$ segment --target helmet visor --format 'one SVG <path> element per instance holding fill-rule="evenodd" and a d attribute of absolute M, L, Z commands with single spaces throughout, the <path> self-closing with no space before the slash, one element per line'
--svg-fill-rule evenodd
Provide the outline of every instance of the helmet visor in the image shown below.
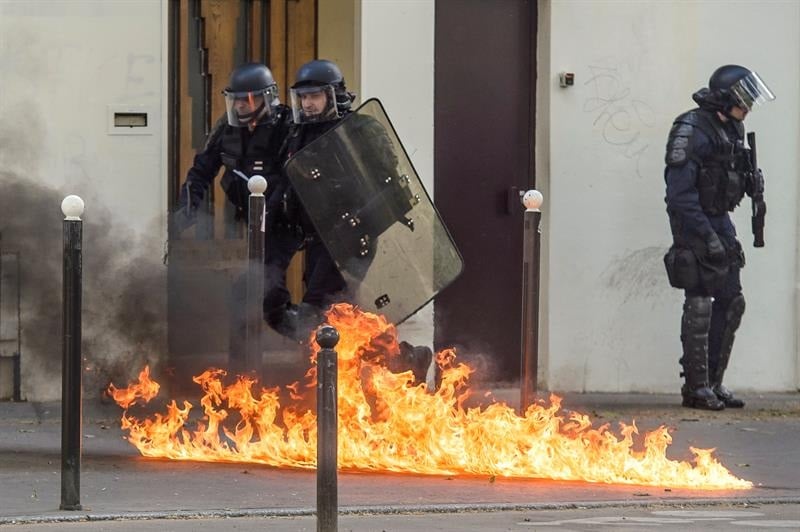
<path fill-rule="evenodd" d="M 737 101 L 738 105 L 748 110 L 752 110 L 755 105 L 760 105 L 775 99 L 774 95 L 759 76 L 756 72 L 752 72 L 735 83 L 730 87 L 730 91 Z"/>
<path fill-rule="evenodd" d="M 339 118 L 336 103 L 334 86 L 328 85 L 323 85 L 321 86 L 308 86 L 294 87 L 290 89 L 290 95 L 294 123 L 299 124 L 330 121 Z"/>
<path fill-rule="evenodd" d="M 273 85 L 266 88 L 255 91 L 247 91 L 237 92 L 226 90 L 223 93 L 225 97 L 228 122 L 232 127 L 245 127 L 258 122 L 262 117 L 267 116 L 271 113 L 273 107 L 279 103 L 276 86 Z"/>

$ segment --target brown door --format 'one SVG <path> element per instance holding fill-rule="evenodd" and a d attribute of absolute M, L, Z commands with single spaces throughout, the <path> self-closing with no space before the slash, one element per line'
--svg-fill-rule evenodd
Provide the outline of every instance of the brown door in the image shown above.
<path fill-rule="evenodd" d="M 487 364 L 485 378 L 512 379 L 519 377 L 520 360 L 523 210 L 516 192 L 534 186 L 533 149 L 535 78 L 536 2 L 524 0 L 437 0 L 435 31 L 435 201 L 465 259 L 463 275 L 435 299 L 436 347 L 456 346 L 467 358 L 478 357 Z"/>
<path fill-rule="evenodd" d="M 170 3 L 170 90 L 169 197 L 171 206 L 177 205 L 180 188 L 192 163 L 195 151 L 202 147 L 210 128 L 226 112 L 222 93 L 232 69 L 247 61 L 263 62 L 269 66 L 286 102 L 287 86 L 299 66 L 316 56 L 316 0 L 181 0 Z M 228 300 L 232 279 L 242 270 L 246 256 L 246 245 L 243 226 L 232 223 L 232 211 L 217 178 L 201 209 L 204 213 L 196 227 L 170 240 L 168 281 L 168 338 L 171 364 L 179 363 L 180 356 L 192 357 L 201 365 L 207 363 L 224 363 L 228 348 Z M 289 276 L 290 287 L 296 295 L 302 290 L 299 260 L 295 261 Z"/>

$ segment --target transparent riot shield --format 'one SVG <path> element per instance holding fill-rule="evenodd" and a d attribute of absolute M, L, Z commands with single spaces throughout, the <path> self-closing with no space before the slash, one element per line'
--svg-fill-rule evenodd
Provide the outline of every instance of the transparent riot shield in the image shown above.
<path fill-rule="evenodd" d="M 385 315 L 391 322 L 399 324 L 420 309 L 459 275 L 463 267 L 462 258 L 410 161 L 381 103 L 371 98 L 355 111 L 345 116 L 336 126 L 293 156 L 286 164 L 285 171 L 313 224 L 348 284 L 348 300 L 365 310 Z"/>

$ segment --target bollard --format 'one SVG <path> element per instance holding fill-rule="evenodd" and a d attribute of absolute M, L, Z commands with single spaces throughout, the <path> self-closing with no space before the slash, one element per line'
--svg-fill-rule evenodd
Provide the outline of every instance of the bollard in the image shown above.
<path fill-rule="evenodd" d="M 261 371 L 262 360 L 261 331 L 263 316 L 264 277 L 264 259 L 265 253 L 264 218 L 265 200 L 264 193 L 267 188 L 267 183 L 264 177 L 256 175 L 248 179 L 248 188 L 250 192 L 247 239 L 248 243 L 248 259 L 246 297 L 245 364 L 245 370 Z"/>
<path fill-rule="evenodd" d="M 521 341 L 522 352 L 521 357 L 520 392 L 520 413 L 523 414 L 534 401 L 538 375 L 538 344 L 539 332 L 538 328 L 539 308 L 540 242 L 540 229 L 541 213 L 539 209 L 543 201 L 543 195 L 538 190 L 528 190 L 522 197 L 523 204 L 526 208 L 524 215 L 523 273 L 522 286 L 523 291 L 522 306 Z"/>
<path fill-rule="evenodd" d="M 63 224 L 63 298 L 62 424 L 61 467 L 61 510 L 81 510 L 80 497 L 81 427 L 81 327 L 82 263 L 82 222 L 80 217 L 84 209 L 83 199 L 71 194 L 62 201 L 61 207 L 65 217 Z"/>
<path fill-rule="evenodd" d="M 339 340 L 338 331 L 333 327 L 325 324 L 316 331 L 316 342 L 321 348 L 317 356 L 317 528 L 317 532 L 336 532 L 338 524 L 337 448 L 338 444 L 337 383 L 338 374 L 337 365 L 337 354 L 334 348 Z"/>

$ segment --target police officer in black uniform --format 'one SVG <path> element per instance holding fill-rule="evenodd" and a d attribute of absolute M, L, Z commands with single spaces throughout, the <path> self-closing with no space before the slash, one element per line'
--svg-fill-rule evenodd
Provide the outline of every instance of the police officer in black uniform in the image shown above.
<path fill-rule="evenodd" d="M 179 232 L 194 223 L 197 209 L 205 193 L 224 164 L 225 170 L 220 184 L 236 210 L 235 219 L 246 223 L 249 193 L 246 181 L 254 175 L 263 175 L 268 181 L 267 196 L 273 181 L 280 178 L 279 150 L 285 139 L 290 123 L 290 113 L 288 107 L 280 103 L 277 86 L 271 72 L 264 64 L 248 63 L 238 67 L 231 72 L 229 85 L 224 91 L 227 112 L 225 117 L 220 118 L 208 136 L 204 147 L 195 156 L 179 198 L 179 208 L 174 218 L 175 226 Z"/>
<path fill-rule="evenodd" d="M 261 63 L 248 63 L 235 68 L 231 73 L 228 87 L 223 92 L 226 104 L 226 115 L 219 119 L 208 136 L 204 146 L 195 156 L 179 198 L 179 208 L 173 217 L 173 228 L 178 234 L 196 222 L 198 207 L 221 167 L 225 168 L 221 181 L 221 185 L 228 199 L 235 208 L 235 220 L 246 224 L 248 219 L 249 193 L 247 182 L 251 176 L 260 175 L 267 179 L 268 187 L 265 194 L 267 203 L 276 201 L 274 193 L 282 179 L 279 153 L 288 133 L 291 117 L 290 108 L 280 103 L 277 85 L 270 70 Z M 234 281 L 230 297 L 230 370 L 236 372 L 244 370 L 244 341 L 246 325 L 246 275 L 241 275 Z"/>
<path fill-rule="evenodd" d="M 671 285 L 685 290 L 681 332 L 683 374 L 686 383 L 682 386 L 683 406 L 711 410 L 743 407 L 744 403 L 721 383 L 729 360 L 735 335 L 745 309 L 740 280 L 740 268 L 744 266 L 744 255 L 729 214 L 738 206 L 745 194 L 761 199 L 764 185 L 760 170 L 752 167 L 745 139 L 743 121 L 754 106 L 775 98 L 756 73 L 735 64 L 719 67 L 712 75 L 708 86 L 692 95 L 698 107 L 677 117 L 670 132 L 665 157 L 666 204 L 674 243 L 664 259 Z"/>
<path fill-rule="evenodd" d="M 267 323 L 281 334 L 302 341 L 321 318 L 321 312 L 340 297 L 346 288 L 346 283 L 285 176 L 283 176 L 272 201 L 267 204 L 267 218 L 270 229 L 266 254 L 266 292 L 264 310 Z M 337 64 L 327 60 L 313 60 L 301 66 L 291 90 L 293 124 L 281 150 L 281 160 L 285 162 L 293 155 L 336 125 L 350 110 L 354 97 L 346 88 L 344 78 Z M 293 256 L 301 249 L 305 250 L 304 284 L 305 290 L 301 304 L 291 304 L 286 284 L 286 271 Z"/>

